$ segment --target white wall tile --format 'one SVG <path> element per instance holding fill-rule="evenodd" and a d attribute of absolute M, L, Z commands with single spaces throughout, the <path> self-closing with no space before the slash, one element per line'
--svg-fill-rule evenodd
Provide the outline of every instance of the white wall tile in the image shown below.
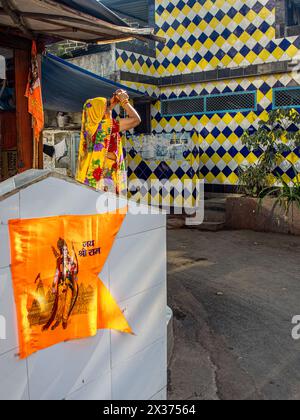
<path fill-rule="evenodd" d="M 119 198 L 112 194 L 106 194 L 99 198 L 97 209 L 99 213 L 104 213 L 103 208 L 107 211 L 113 212 L 115 209 L 128 207 L 127 217 L 126 217 L 124 222 L 118 235 L 119 238 L 128 236 L 166 226 L 166 216 L 160 212 L 157 208 L 138 204 L 132 200 L 127 200 Z"/>
<path fill-rule="evenodd" d="M 167 399 L 167 389 L 165 386 L 165 388 L 156 394 L 152 397 L 151 396 L 151 400 L 156 401 L 166 401 Z"/>
<path fill-rule="evenodd" d="M 76 215 L 88 215 L 106 212 L 107 210 L 112 211 L 116 208 L 124 208 L 128 203 L 129 212 L 123 225 L 119 233 L 119 237 L 127 236 L 157 228 L 162 227 L 166 225 L 166 216 L 158 214 L 151 215 L 147 206 L 138 207 L 134 202 L 127 203 L 125 200 L 116 201 L 112 202 L 113 195 L 100 193 L 79 184 L 74 184 L 55 178 L 48 178 L 21 191 L 21 205 L 20 218 L 31 218 L 48 217 L 67 214 Z M 109 198 L 107 202 L 103 197 Z M 153 209 L 156 214 L 157 210 Z"/>
<path fill-rule="evenodd" d="M 21 202 L 20 218 L 33 218 L 48 217 L 67 214 L 96 214 L 96 205 L 99 193 L 78 184 L 78 185 L 56 178 L 47 178 L 47 179 L 32 185 L 20 192 Z"/>
<path fill-rule="evenodd" d="M 167 303 L 166 290 L 166 285 L 164 281 L 158 286 L 148 290 L 129 299 L 120 305 L 135 335 L 122 334 L 112 331 L 112 344 L 111 348 L 112 356 L 112 365 L 113 367 L 123 361 L 127 360 L 135 354 L 141 351 L 156 341 L 161 338 L 166 338 L 167 331 L 165 315 Z"/>
<path fill-rule="evenodd" d="M 9 235 L 8 226 L 6 225 L 1 225 L 0 223 L 0 242 L 1 246 L 0 251 L 0 268 L 4 268 L 9 266 L 10 264 L 10 246 Z"/>
<path fill-rule="evenodd" d="M 13 287 L 10 269 L 6 268 L 7 269 L 0 269 L 0 316 L 4 317 L 6 326 L 6 340 L 0 340 L 0 355 L 7 352 L 18 347 L 18 336 L 17 319 L 15 302 L 14 300 Z M 0 375 L 1 378 L 1 372 Z"/>
<path fill-rule="evenodd" d="M 102 282 L 109 290 L 110 288 L 110 280 L 109 267 L 109 263 L 107 260 L 101 272 L 98 277 L 100 278 Z"/>
<path fill-rule="evenodd" d="M 142 232 L 146 232 L 152 230 L 164 227 L 166 227 L 166 215 L 136 214 L 131 214 L 129 209 L 129 212 L 122 226 L 118 235 L 118 238 L 126 237 L 130 235 L 135 235 Z"/>
<path fill-rule="evenodd" d="M 166 230 L 161 228 L 134 236 L 117 239 L 109 257 L 110 269 L 110 281 L 111 291 L 118 302 L 125 300 L 154 286 L 166 281 Z"/>
<path fill-rule="evenodd" d="M 105 372 L 107 373 L 98 372 L 99 376 L 97 379 L 91 382 L 87 385 L 81 388 L 77 391 L 69 395 L 66 399 L 69 400 L 78 400 L 82 401 L 89 400 L 111 400 L 111 371 Z"/>
<path fill-rule="evenodd" d="M 9 219 L 14 219 L 19 218 L 19 193 L 18 193 L 9 197 L 4 200 L 0 201 L 0 223 L 3 224 L 7 224 Z"/>
<path fill-rule="evenodd" d="M 160 340 L 143 351 L 137 354 L 130 359 L 115 366 L 112 370 L 112 400 L 148 400 L 162 389 L 167 386 L 167 359 L 166 340 Z"/>
<path fill-rule="evenodd" d="M 64 399 L 69 395 L 90 382 L 100 377 L 102 372 L 108 372 L 110 369 L 110 331 L 100 331 L 96 337 L 62 343 L 32 355 L 28 360 L 29 385 L 31 398 L 35 400 L 59 400 Z"/>
<path fill-rule="evenodd" d="M 0 356 L 0 400 L 29 400 L 29 395 L 27 382 L 27 373 L 26 360 L 20 360 L 16 355 L 16 351 L 13 351 Z"/>
<path fill-rule="evenodd" d="M 83 340 L 62 343 L 32 355 L 24 362 L 15 357 L 18 347 L 16 316 L 11 275 L 8 266 L 10 262 L 7 225 L 8 219 L 44 217 L 68 214 L 96 214 L 99 193 L 55 178 L 49 178 L 31 186 L 0 203 L 0 218 L 2 225 L 0 231 L 0 239 L 5 248 L 0 258 L 0 312 L 7 320 L 7 340 L 0 342 L 0 400 L 8 395 L 14 398 L 29 398 L 29 390 L 31 399 L 112 399 L 111 391 L 114 387 L 114 398 L 128 398 L 149 399 L 166 386 L 166 365 L 165 316 L 166 294 L 165 288 L 166 274 L 166 217 L 162 215 L 147 215 L 148 209 L 144 206 L 144 215 L 136 215 L 137 211 L 129 211 L 109 259 L 99 276 L 125 310 L 125 314 L 136 333 L 136 337 L 108 331 L 100 331 L 96 337 Z M 111 381 L 111 360 L 114 364 L 114 386 Z M 129 208 L 136 209 L 136 204 L 130 201 Z M 29 388 L 26 384 L 27 374 L 28 365 Z M 111 352 L 111 343 L 115 348 Z M 2 380 L 2 371 L 6 376 Z M 130 382 L 134 384 L 128 389 Z M 143 375 L 136 374 L 145 371 Z M 131 381 L 134 374 L 135 381 Z"/>

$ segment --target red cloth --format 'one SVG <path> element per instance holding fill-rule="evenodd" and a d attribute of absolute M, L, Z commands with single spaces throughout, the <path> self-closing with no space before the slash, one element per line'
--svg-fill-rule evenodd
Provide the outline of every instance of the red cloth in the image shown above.
<path fill-rule="evenodd" d="M 32 115 L 33 119 L 34 138 L 38 142 L 41 133 L 44 127 L 44 114 L 42 96 L 41 84 L 39 74 L 39 66 L 37 56 L 37 49 L 36 42 L 34 41 L 32 42 L 31 63 L 31 67 L 30 69 L 28 83 L 25 96 L 28 98 L 28 112 Z"/>
<path fill-rule="evenodd" d="M 108 151 L 112 153 L 118 154 L 118 145 L 120 141 L 120 126 L 118 121 L 114 119 L 113 120 L 113 124 L 111 137 L 110 142 L 109 149 Z"/>

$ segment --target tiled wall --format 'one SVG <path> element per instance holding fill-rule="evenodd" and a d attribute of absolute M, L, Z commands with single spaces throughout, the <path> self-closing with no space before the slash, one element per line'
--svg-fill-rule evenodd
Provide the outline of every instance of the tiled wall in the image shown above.
<path fill-rule="evenodd" d="M 156 0 L 156 23 L 158 34 L 166 39 L 166 45 L 158 44 L 156 59 L 151 58 L 133 53 L 117 50 L 117 63 L 120 70 L 159 77 L 185 73 L 213 70 L 219 67 L 223 68 L 243 66 L 289 60 L 297 55 L 300 44 L 300 36 L 276 39 L 275 28 L 275 0 L 250 0 L 246 2 L 241 0 L 218 0 L 212 1 L 198 0 Z"/>
<path fill-rule="evenodd" d="M 272 109 L 272 88 L 277 87 L 285 87 L 299 84 L 298 74 L 289 72 L 276 74 L 276 69 L 272 75 L 272 65 L 298 59 L 300 44 L 300 36 L 285 38 L 276 38 L 275 27 L 276 19 L 275 0 L 217 0 L 213 1 L 199 0 L 156 0 L 156 22 L 158 34 L 166 38 L 166 45 L 158 44 L 156 59 L 138 55 L 117 49 L 117 63 L 120 70 L 158 78 L 193 73 L 205 72 L 220 69 L 248 68 L 254 65 L 269 65 L 269 75 L 249 76 L 235 79 L 221 80 L 193 84 L 189 83 L 164 87 L 158 90 L 157 86 L 147 86 L 146 90 L 151 94 L 155 93 L 159 100 L 152 106 L 152 125 L 155 133 L 186 130 L 199 132 L 200 162 L 200 174 L 208 183 L 235 185 L 238 181 L 237 172 L 239 166 L 255 162 L 258 157 L 244 148 L 240 140 L 243 131 L 251 126 L 256 127 L 259 119 L 263 113 Z M 240 91 L 257 90 L 258 112 L 243 112 L 187 117 L 175 117 L 163 118 L 160 112 L 160 99 Z M 289 164 L 285 159 L 280 168 L 289 182 L 292 171 Z M 297 149 L 288 159 L 299 165 Z M 138 84 L 134 84 L 136 88 L 142 89 Z"/>
<path fill-rule="evenodd" d="M 172 1 L 164 0 L 157 0 L 156 23 L 160 29 L 158 34 L 165 37 L 167 41 L 166 46 L 160 46 L 157 58 L 160 65 L 158 72 L 165 75 L 181 72 L 188 72 L 214 69 L 218 67 L 229 67 L 246 66 L 252 64 L 258 64 L 280 60 L 288 60 L 297 54 L 300 43 L 300 37 L 292 37 L 288 39 L 275 39 L 275 0 L 217 0 L 213 1 L 179 0 Z"/>
<path fill-rule="evenodd" d="M 272 107 L 273 88 L 284 87 L 293 82 L 293 74 L 278 74 L 271 76 L 263 76 L 259 78 L 254 77 L 246 79 L 229 80 L 185 86 L 175 88 L 164 88 L 161 92 L 162 99 L 177 96 L 189 96 L 225 93 L 230 92 L 257 91 L 257 111 L 226 113 L 178 118 L 170 117 L 166 118 L 161 116 L 159 102 L 156 108 L 158 112 L 154 116 L 153 128 L 158 132 L 177 130 L 181 127 L 189 131 L 194 126 L 199 134 L 200 158 L 200 174 L 209 184 L 226 184 L 233 185 L 238 183 L 237 173 L 240 166 L 246 166 L 257 161 L 257 155 L 249 152 L 240 140 L 244 130 L 251 128 L 257 128 L 259 119 L 265 117 Z M 285 160 L 280 165 L 279 171 L 283 176 L 288 183 L 293 173 L 289 161 L 294 163 L 300 172 L 300 151 L 295 149 L 295 152 L 285 156 Z"/>

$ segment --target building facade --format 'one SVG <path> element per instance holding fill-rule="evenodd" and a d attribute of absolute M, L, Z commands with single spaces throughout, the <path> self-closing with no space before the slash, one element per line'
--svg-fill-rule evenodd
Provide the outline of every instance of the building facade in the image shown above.
<path fill-rule="evenodd" d="M 189 168 L 182 171 L 181 164 L 168 161 L 149 163 L 133 150 L 128 156 L 130 161 L 129 176 L 131 181 L 141 177 L 145 180 L 153 178 L 188 179 L 195 181 L 198 176 L 205 180 L 207 190 L 221 191 L 233 190 L 239 181 L 238 168 L 256 163 L 258 155 L 251 152 L 242 144 L 241 137 L 245 130 L 257 128 L 258 121 L 273 109 L 280 107 L 300 108 L 300 0 L 127 0 L 126 5 L 120 0 L 103 0 L 109 7 L 134 24 L 155 26 L 156 33 L 166 39 L 165 45 L 152 43 L 145 45 L 137 41 L 109 46 L 92 46 L 72 53 L 73 46 L 67 46 L 64 58 L 70 58 L 75 63 L 103 76 L 118 80 L 128 86 L 147 93 L 153 97 L 151 108 L 151 127 L 146 130 L 156 135 L 178 135 L 189 132 L 193 143 L 182 165 L 189 163 Z M 286 181 L 290 181 L 294 174 L 291 161 L 300 172 L 299 149 L 287 156 L 278 169 Z"/>
<path fill-rule="evenodd" d="M 158 99 L 152 107 L 152 129 L 154 133 L 168 133 L 186 131 L 191 131 L 200 151 L 200 175 L 210 187 L 220 192 L 238 184 L 238 170 L 240 166 L 252 164 L 257 160 L 257 156 L 245 148 L 240 140 L 245 129 L 255 129 L 259 120 L 268 112 L 277 107 L 300 107 L 300 100 L 298 60 L 300 44 L 300 29 L 297 14 L 300 10 L 296 0 L 214 0 L 158 0 L 150 2 L 149 13 L 154 13 L 156 32 L 166 38 L 166 45 L 159 44 L 155 50 L 145 55 L 134 49 L 127 50 L 117 45 L 116 50 L 116 63 L 122 82 L 138 89 L 143 89 Z M 293 173 L 289 161 L 293 162 L 300 171 L 299 151 L 295 150 L 281 165 L 280 170 L 289 182 Z"/>

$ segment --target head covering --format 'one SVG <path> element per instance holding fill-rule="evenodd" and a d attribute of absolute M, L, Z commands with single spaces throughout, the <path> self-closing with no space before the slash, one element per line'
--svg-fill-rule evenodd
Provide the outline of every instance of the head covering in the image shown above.
<path fill-rule="evenodd" d="M 95 98 L 87 101 L 84 106 L 82 124 L 82 134 L 91 138 L 93 137 L 97 130 L 99 125 L 102 121 L 105 115 L 107 107 L 107 100 L 104 98 Z"/>
<path fill-rule="evenodd" d="M 90 165 L 91 156 L 90 152 L 93 145 L 93 138 L 97 131 L 100 124 L 102 123 L 104 130 L 108 132 L 108 131 L 111 126 L 111 118 L 110 118 L 104 120 L 107 108 L 107 98 L 96 98 L 87 100 L 83 108 L 82 121 L 81 138 L 79 151 L 78 164 L 76 179 L 80 182 L 84 183 L 86 178 L 87 172 Z"/>

